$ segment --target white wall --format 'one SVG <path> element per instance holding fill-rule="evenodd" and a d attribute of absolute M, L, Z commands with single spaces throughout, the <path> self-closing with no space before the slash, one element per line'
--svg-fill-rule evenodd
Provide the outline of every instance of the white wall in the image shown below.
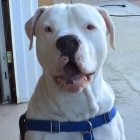
<path fill-rule="evenodd" d="M 15 75 L 16 87 L 17 97 L 17 101 L 18 103 L 23 102 L 25 102 L 29 100 L 34 90 L 36 81 L 37 81 L 39 76 L 41 72 L 41 69 L 37 61 L 36 57 L 35 48 L 30 51 L 29 50 L 29 40 L 26 35 L 25 32 L 24 27 L 25 23 L 34 13 L 38 6 L 38 0 L 9 0 L 10 10 L 11 25 L 12 35 L 13 54 L 14 60 Z"/>

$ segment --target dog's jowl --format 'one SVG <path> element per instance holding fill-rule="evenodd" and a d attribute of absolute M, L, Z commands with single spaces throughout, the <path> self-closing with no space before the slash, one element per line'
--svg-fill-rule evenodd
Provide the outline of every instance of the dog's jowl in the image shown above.
<path fill-rule="evenodd" d="M 26 113 L 20 119 L 21 140 L 25 140 L 125 140 L 123 124 L 122 120 L 117 110 L 114 105 L 115 96 L 112 90 L 104 80 L 102 73 L 102 69 L 107 53 L 107 45 L 106 36 L 108 32 L 110 41 L 110 45 L 114 50 L 114 29 L 113 24 L 108 14 L 104 9 L 83 4 L 59 4 L 47 7 L 40 7 L 33 16 L 27 22 L 25 26 L 26 33 L 30 41 L 30 49 L 32 49 L 33 39 L 34 35 L 36 38 L 36 47 L 37 57 L 40 64 L 42 66 L 43 72 L 37 84 L 30 102 Z"/>

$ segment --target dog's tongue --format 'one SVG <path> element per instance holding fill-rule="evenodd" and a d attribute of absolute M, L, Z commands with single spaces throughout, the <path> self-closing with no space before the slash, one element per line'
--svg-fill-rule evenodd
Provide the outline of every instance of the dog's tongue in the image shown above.
<path fill-rule="evenodd" d="M 65 79 L 69 80 L 73 77 L 79 74 L 80 72 L 77 66 L 72 62 L 68 62 L 64 67 L 64 71 L 65 75 L 64 76 Z"/>

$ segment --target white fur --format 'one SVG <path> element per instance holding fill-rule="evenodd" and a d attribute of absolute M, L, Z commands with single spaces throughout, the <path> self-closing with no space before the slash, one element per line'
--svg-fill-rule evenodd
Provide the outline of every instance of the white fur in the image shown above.
<path fill-rule="evenodd" d="M 102 67 L 106 57 L 107 53 L 106 33 L 108 29 L 110 36 L 110 41 L 113 48 L 114 46 L 114 34 L 113 25 L 106 11 L 102 9 L 82 4 L 66 5 L 62 4 L 52 6 L 40 8 L 30 20 L 26 24 L 26 32 L 31 42 L 30 47 L 32 47 L 33 35 L 37 36 L 36 37 L 37 57 L 43 69 L 43 73 L 38 82 L 35 90 L 28 107 L 27 114 L 27 118 L 48 120 L 69 121 L 77 121 L 86 120 L 100 114 L 102 114 L 110 110 L 114 104 L 114 94 L 112 90 L 104 80 L 102 73 Z M 55 44 L 57 40 L 61 35 L 73 34 L 77 35 L 82 42 L 79 49 L 76 53 L 75 58 L 79 66 L 84 73 L 89 73 L 95 71 L 95 73 L 92 77 L 92 79 L 89 83 L 84 89 L 80 89 L 77 93 L 68 93 L 64 90 L 59 87 L 54 81 L 51 75 L 54 74 L 58 74 L 59 70 L 59 66 L 61 63 L 62 59 L 59 59 L 60 53 L 56 48 Z M 106 124 L 93 130 L 95 140 L 125 140 L 124 130 L 122 120 L 118 112 L 113 120 L 108 124 Z M 28 131 L 25 136 L 25 140 L 81 140 L 82 136 L 80 132 L 66 133 L 62 132 L 57 134 L 53 134 L 46 132 L 42 132 Z M 46 33 L 44 30 L 45 26 L 51 26 L 53 30 L 53 33 Z M 86 29 L 86 25 L 92 24 L 96 27 L 94 30 L 90 31 Z"/>

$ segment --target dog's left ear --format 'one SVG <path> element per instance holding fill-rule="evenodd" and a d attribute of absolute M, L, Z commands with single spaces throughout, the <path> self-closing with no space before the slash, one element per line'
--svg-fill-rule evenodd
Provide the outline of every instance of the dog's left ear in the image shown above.
<path fill-rule="evenodd" d="M 108 13 L 105 9 L 98 7 L 97 8 L 98 12 L 101 14 L 106 24 L 106 26 L 108 30 L 110 36 L 109 40 L 110 38 L 110 44 L 113 49 L 115 49 L 115 41 L 114 43 L 115 34 L 113 22 L 112 22 L 110 17 Z"/>
<path fill-rule="evenodd" d="M 31 50 L 33 45 L 33 37 L 35 34 L 35 29 L 36 23 L 39 18 L 42 14 L 46 8 L 44 7 L 40 7 L 35 13 L 33 17 L 32 17 L 26 22 L 25 26 L 25 30 L 27 35 L 30 40 L 30 43 L 29 50 Z"/>

